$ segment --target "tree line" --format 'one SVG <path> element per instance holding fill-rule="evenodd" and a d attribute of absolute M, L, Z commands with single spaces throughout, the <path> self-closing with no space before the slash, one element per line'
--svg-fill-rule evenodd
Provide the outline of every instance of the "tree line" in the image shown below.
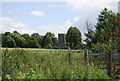
<path fill-rule="evenodd" d="M 16 31 L 11 32 L 13 33 L 9 32 L 1 33 L 2 37 L 2 47 L 14 47 L 29 48 L 52 48 L 57 49 L 59 48 L 58 43 L 58 39 L 59 38 L 55 37 L 55 34 L 50 32 L 47 32 L 44 36 L 37 34 L 39 33 L 34 33 L 30 35 L 28 33 L 22 34 Z M 70 44 L 71 49 L 72 47 L 80 48 L 80 46 L 82 43 L 81 32 L 75 27 L 71 27 L 68 29 L 68 33 L 67 33 L 65 38 L 66 40 L 69 44 L 68 47 Z M 67 47 L 68 46 L 64 47 L 67 48 Z M 72 45 L 73 43 L 73 46 Z"/>
<path fill-rule="evenodd" d="M 54 34 L 55 33 L 47 32 L 45 36 L 39 35 L 38 33 L 34 33 L 30 35 L 28 33 L 22 34 L 18 33 L 20 32 L 15 31 L 11 32 L 13 33 L 9 32 L 2 33 L 2 47 L 14 47 L 29 48 L 45 48 L 53 46 L 56 46 L 57 44 L 57 39 Z"/>
<path fill-rule="evenodd" d="M 86 44 L 84 45 L 82 41 L 82 38 L 80 30 L 76 27 L 70 27 L 67 32 L 66 35 L 65 40 L 66 38 L 66 46 L 69 46 L 71 48 L 86 48 L 91 49 L 96 52 L 101 50 L 101 51 L 109 49 L 118 49 L 119 52 L 120 50 L 120 14 L 116 13 L 112 12 L 114 11 L 109 10 L 106 8 L 104 8 L 100 13 L 98 16 L 98 21 L 93 27 L 89 21 L 86 21 L 87 32 L 83 34 L 87 37 L 86 38 L 84 41 Z M 58 43 L 58 39 L 56 38 L 54 33 L 48 32 L 43 36 L 38 34 L 39 33 L 34 33 L 30 35 L 26 33 L 27 34 L 20 34 L 19 32 L 15 31 L 11 33 L 9 32 L 1 33 L 2 37 L 2 47 L 13 47 L 30 48 L 59 48 Z M 95 28 L 94 30 L 92 29 Z"/>

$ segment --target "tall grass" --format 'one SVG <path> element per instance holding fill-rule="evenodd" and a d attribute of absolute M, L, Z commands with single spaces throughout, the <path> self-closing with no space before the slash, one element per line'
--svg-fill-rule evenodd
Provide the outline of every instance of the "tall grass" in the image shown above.
<path fill-rule="evenodd" d="M 15 50 L 3 50 L 2 53 L 2 68 L 3 74 L 2 78 L 5 79 L 109 79 L 109 78 L 106 73 L 106 70 L 102 70 L 97 68 L 92 65 L 86 65 L 86 62 L 82 61 L 71 61 L 71 63 L 69 63 L 68 58 L 68 51 L 60 50 L 61 51 L 56 50 L 46 51 L 47 50 L 36 51 L 22 50 L 17 50 L 13 49 Z M 74 57 L 78 57 L 83 55 L 82 51 L 81 53 L 74 51 L 71 52 L 75 54 Z"/>

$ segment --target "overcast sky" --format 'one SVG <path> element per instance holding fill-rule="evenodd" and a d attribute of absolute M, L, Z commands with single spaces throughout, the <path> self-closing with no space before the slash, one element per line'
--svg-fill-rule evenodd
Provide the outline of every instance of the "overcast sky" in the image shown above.
<path fill-rule="evenodd" d="M 25 0 L 21 2 L 14 2 L 14 0 L 11 2 L 6 0 L 6 2 L 0 2 L 0 10 L 1 14 L 0 12 L 0 27 L 2 27 L 2 29 L 0 32 L 12 32 L 15 30 L 21 33 L 27 33 L 31 34 L 32 33 L 37 32 L 41 35 L 45 35 L 46 32 L 51 32 L 55 33 L 56 36 L 56 38 L 58 33 L 66 33 L 69 27 L 74 26 L 76 26 L 80 30 L 82 34 L 82 38 L 84 39 L 84 33 L 86 32 L 86 28 L 85 23 L 86 19 L 90 21 L 94 26 L 97 21 L 97 19 L 98 15 L 102 9 L 106 8 L 105 7 L 117 13 L 118 11 L 118 2 L 119 0 L 80 0 L 67 0 L 59 2 L 56 0 L 56 2 L 51 1 L 51 2 L 46 0 L 45 2 L 43 1 L 39 1 L 39 2 L 31 0 L 28 3 L 28 0 Z"/>

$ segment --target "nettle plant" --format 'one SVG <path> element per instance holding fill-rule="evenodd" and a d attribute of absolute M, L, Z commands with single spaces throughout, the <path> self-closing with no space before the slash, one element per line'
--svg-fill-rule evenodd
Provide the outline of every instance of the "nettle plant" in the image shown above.
<path fill-rule="evenodd" d="M 45 74 L 43 72 L 39 73 L 36 73 L 34 69 L 32 68 L 31 68 L 27 71 L 29 72 L 23 73 L 21 71 L 19 72 L 17 77 L 15 78 L 20 79 L 45 79 L 43 74 Z"/>

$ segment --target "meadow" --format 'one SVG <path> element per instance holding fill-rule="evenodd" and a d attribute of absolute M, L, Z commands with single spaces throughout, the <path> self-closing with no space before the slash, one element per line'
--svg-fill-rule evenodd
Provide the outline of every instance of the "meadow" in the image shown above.
<path fill-rule="evenodd" d="M 71 61 L 69 64 L 68 57 L 68 50 L 59 50 L 47 49 L 49 50 L 43 49 L 2 49 L 2 70 L 3 74 L 2 75 L 2 79 L 83 79 L 87 80 L 92 79 L 110 79 L 110 77 L 108 77 L 107 72 L 106 70 L 99 69 L 91 63 L 92 64 L 87 64 L 87 62 L 83 61 Z M 83 58 L 83 50 L 71 50 L 72 57 L 79 58 Z"/>

